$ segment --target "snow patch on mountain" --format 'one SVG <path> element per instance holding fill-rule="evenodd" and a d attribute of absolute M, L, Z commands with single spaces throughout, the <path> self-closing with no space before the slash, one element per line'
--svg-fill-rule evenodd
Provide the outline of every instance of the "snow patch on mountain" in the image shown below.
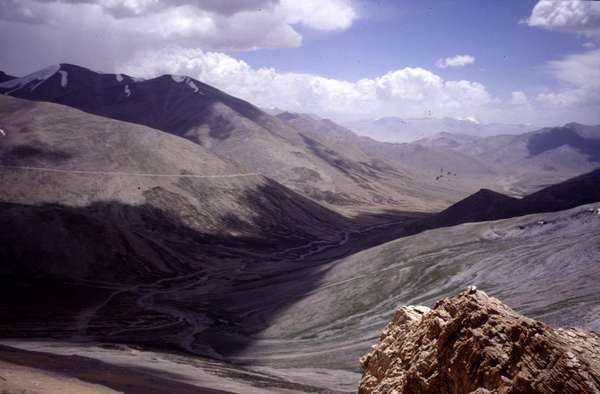
<path fill-rule="evenodd" d="M 130 97 L 132 93 L 131 92 L 129 85 L 125 85 L 124 90 L 124 92 L 126 97 Z"/>
<path fill-rule="evenodd" d="M 4 94 L 8 94 L 20 89 L 29 84 L 37 81 L 37 83 L 31 87 L 31 91 L 35 90 L 35 89 L 60 70 L 60 65 L 56 64 L 57 65 L 52 65 L 41 70 L 20 78 L 18 78 L 1 83 L 0 84 L 0 89 L 11 89 L 8 91 Z"/>
<path fill-rule="evenodd" d="M 63 70 L 61 70 L 59 71 L 61 78 L 61 86 L 64 88 L 66 88 L 68 84 L 68 72 Z"/>
<path fill-rule="evenodd" d="M 188 86 L 194 90 L 194 93 L 198 93 L 199 91 L 199 89 L 196 85 L 192 80 L 188 80 L 187 83 Z"/>
<path fill-rule="evenodd" d="M 203 94 L 198 87 L 191 78 L 185 76 L 177 75 L 170 75 L 170 76 L 175 83 L 184 83 L 190 87 L 194 92 L 194 93 L 198 93 Z"/>
<path fill-rule="evenodd" d="M 185 76 L 177 75 L 171 75 L 172 80 L 177 83 L 181 83 L 185 81 L 186 79 L 186 77 Z"/>
<path fill-rule="evenodd" d="M 116 76 L 115 76 L 117 81 L 120 82 L 122 82 L 124 78 L 122 74 L 116 74 Z"/>
<path fill-rule="evenodd" d="M 472 116 L 466 116 L 468 117 L 460 118 L 456 118 L 461 121 L 465 121 L 470 122 L 474 124 L 480 124 L 481 122 L 476 118 Z"/>

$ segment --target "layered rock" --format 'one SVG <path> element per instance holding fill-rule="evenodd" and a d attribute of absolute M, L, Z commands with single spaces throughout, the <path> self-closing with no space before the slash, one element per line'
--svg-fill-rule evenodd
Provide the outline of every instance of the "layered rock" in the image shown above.
<path fill-rule="evenodd" d="M 535 393 L 600 393 L 600 335 L 572 329 L 555 329 L 541 322 L 522 316 L 495 298 L 488 296 L 483 292 L 472 287 L 454 297 L 441 300 L 431 309 L 420 306 L 407 306 L 400 308 L 382 333 L 378 344 L 360 360 L 363 370 L 359 393 Z"/>

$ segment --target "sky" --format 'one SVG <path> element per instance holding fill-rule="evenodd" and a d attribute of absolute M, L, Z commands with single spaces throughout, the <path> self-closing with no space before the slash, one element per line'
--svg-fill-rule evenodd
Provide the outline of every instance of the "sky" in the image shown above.
<path fill-rule="evenodd" d="M 395 116 L 405 118 L 430 116 L 459 118 L 474 117 L 483 122 L 520 123 L 548 126 L 574 121 L 600 125 L 600 2 L 569 0 L 476 0 L 55 0 L 1 0 L 0 5 L 0 69 L 13 75 L 21 76 L 55 63 L 73 63 L 103 72 L 117 72 L 147 78 L 167 73 L 191 76 L 262 107 L 317 114 L 339 120 Z"/>

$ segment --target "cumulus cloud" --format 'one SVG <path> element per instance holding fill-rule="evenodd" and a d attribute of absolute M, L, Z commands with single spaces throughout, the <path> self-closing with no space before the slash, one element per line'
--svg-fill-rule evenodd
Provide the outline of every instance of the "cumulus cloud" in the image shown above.
<path fill-rule="evenodd" d="M 116 54 L 121 47 L 137 48 L 146 45 L 157 46 L 175 44 L 186 47 L 200 47 L 206 50 L 244 50 L 262 48 L 296 47 L 302 43 L 302 37 L 296 27 L 301 26 L 320 31 L 330 31 L 350 28 L 357 16 L 350 0 L 227 0 L 36 0 L 3 0 L 0 4 L 0 19 L 12 24 L 16 22 L 42 25 L 61 29 L 68 35 L 78 38 L 81 34 L 101 36 L 110 35 L 119 43 L 119 48 L 113 48 Z M 13 26 L 13 31 L 28 29 L 22 26 Z"/>
<path fill-rule="evenodd" d="M 253 68 L 245 62 L 222 53 L 174 47 L 164 49 L 145 51 L 118 68 L 130 74 L 150 77 L 165 73 L 189 75 L 263 107 L 278 107 L 293 111 L 312 112 L 334 116 L 396 115 L 409 116 L 422 116 L 426 110 L 438 116 L 453 116 L 457 114 L 470 113 L 492 102 L 492 97 L 480 83 L 465 80 L 449 81 L 425 69 L 408 67 L 392 71 L 377 77 L 351 81 L 328 78 L 306 73 L 281 73 L 272 68 Z"/>
<path fill-rule="evenodd" d="M 314 29 L 326 31 L 342 29 L 346 29 L 350 27 L 357 16 L 356 12 L 349 2 L 344 0 L 331 0 L 327 1 L 315 0 L 304 0 L 300 1 L 294 0 L 282 0 L 277 10 L 282 14 L 287 22 L 291 24 L 301 24 Z"/>
<path fill-rule="evenodd" d="M 529 93 L 514 90 L 505 100 L 493 96 L 480 82 L 462 80 L 447 80 L 429 70 L 417 67 L 405 67 L 376 76 L 353 81 L 329 78 L 306 73 L 281 72 L 273 68 L 255 68 L 245 62 L 224 53 L 177 47 L 170 47 L 159 50 L 144 51 L 119 65 L 118 69 L 134 76 L 153 77 L 166 73 L 188 75 L 265 108 L 275 107 L 290 111 L 315 113 L 341 120 L 387 116 L 416 117 L 426 116 L 463 118 L 467 116 L 474 116 L 486 122 L 528 122 L 551 125 L 575 121 L 596 123 L 600 120 L 597 109 L 600 104 L 600 50 L 569 56 L 546 65 L 545 70 L 552 75 L 559 85 L 553 90 Z"/>
<path fill-rule="evenodd" d="M 569 55 L 559 60 L 549 62 L 546 68 L 551 74 L 561 81 L 574 86 L 587 86 L 595 88 L 600 87 L 600 48 L 582 53 Z"/>
<path fill-rule="evenodd" d="M 537 95 L 536 99 L 539 103 L 548 107 L 557 108 L 579 108 L 586 107 L 595 109 L 600 108 L 600 48 L 582 53 L 567 56 L 562 59 L 550 62 L 546 66 L 546 71 L 555 77 L 561 84 L 561 88 L 554 91 L 543 92 Z"/>
<path fill-rule="evenodd" d="M 5 0 L 0 3 L 0 20 L 27 23 L 33 24 L 42 23 L 43 19 L 39 13 L 33 9 L 29 3 L 18 0 Z"/>
<path fill-rule="evenodd" d="M 600 34 L 600 2 L 594 1 L 572 0 L 540 0 L 534 7 L 531 14 L 525 21 L 529 26 L 538 27 L 550 30 L 581 33 L 589 35 L 596 35 Z"/>
<path fill-rule="evenodd" d="M 511 94 L 511 98 L 510 103 L 514 105 L 519 106 L 528 105 L 529 101 L 527 95 L 522 91 L 513 91 Z"/>
<path fill-rule="evenodd" d="M 530 102 L 535 103 L 538 113 L 546 113 L 552 116 L 559 116 L 586 119 L 590 122 L 599 122 L 598 109 L 600 105 L 600 51 L 597 47 L 597 40 L 600 36 L 600 2 L 594 1 L 568 0 L 539 0 L 532 10 L 531 14 L 524 22 L 530 26 L 555 31 L 575 33 L 588 38 L 582 45 L 586 52 L 566 56 L 561 59 L 549 62 L 543 67 L 546 72 L 553 76 L 557 83 L 556 87 L 547 89 L 536 95 Z"/>
<path fill-rule="evenodd" d="M 539 92 L 515 91 L 503 100 L 492 96 L 481 83 L 464 80 L 446 80 L 432 71 L 417 67 L 399 68 L 380 75 L 355 81 L 327 78 L 315 74 L 281 72 L 272 68 L 256 68 L 223 52 L 228 51 L 301 46 L 303 32 L 309 29 L 324 32 L 349 28 L 357 18 L 356 0 L 32 0 L 0 0 L 0 43 L 3 49 L 0 68 L 14 74 L 21 74 L 57 61 L 75 63 L 100 71 L 126 72 L 135 76 L 155 76 L 165 72 L 189 75 L 263 107 L 278 107 L 294 111 L 317 113 L 335 118 L 393 116 L 418 117 L 426 115 L 459 117 L 474 116 L 485 121 L 546 121 L 558 122 L 571 120 L 598 122 L 600 53 L 590 44 L 584 54 L 572 55 L 550 63 L 544 68 L 558 81 L 555 87 Z M 539 1 L 527 23 L 567 31 L 594 32 L 594 8 L 587 4 Z M 476 62 L 473 56 L 464 54 L 438 60 L 437 66 L 442 68 L 464 66 Z M 564 12 L 564 8 L 583 9 L 588 13 Z"/>
<path fill-rule="evenodd" d="M 475 58 L 470 55 L 457 55 L 452 57 L 448 57 L 444 59 L 439 59 L 436 63 L 437 67 L 441 68 L 465 66 L 471 64 L 475 63 Z"/>
<path fill-rule="evenodd" d="M 221 0 L 37 0 L 38 2 L 53 3 L 80 4 L 90 4 L 95 5 L 101 8 L 106 12 L 118 18 L 135 16 L 139 16 L 156 12 L 172 7 L 183 6 L 190 6 L 207 11 L 213 12 L 224 15 L 231 15 L 243 11 L 270 9 L 277 3 L 277 0 L 229 0 L 225 1 Z"/>

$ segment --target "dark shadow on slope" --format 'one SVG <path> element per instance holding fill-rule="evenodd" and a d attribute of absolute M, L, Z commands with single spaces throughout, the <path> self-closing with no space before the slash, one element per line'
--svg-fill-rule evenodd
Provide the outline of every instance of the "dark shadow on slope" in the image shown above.
<path fill-rule="evenodd" d="M 206 123 L 207 113 L 213 104 L 222 103 L 230 107 L 237 113 L 254 121 L 260 120 L 266 114 L 250 103 L 227 94 L 220 90 L 189 77 L 182 78 L 166 75 L 146 80 L 136 80 L 123 74 L 119 80 L 114 74 L 100 74 L 85 68 L 70 64 L 61 64 L 61 70 L 68 72 L 68 85 L 63 87 L 58 73 L 52 76 L 44 83 L 34 89 L 29 88 L 34 82 L 10 94 L 15 97 L 31 100 L 51 102 L 69 106 L 86 112 L 119 120 L 143 125 L 181 136 L 192 128 L 198 127 Z M 226 139 L 228 135 L 224 130 L 218 137 Z M 127 85 L 129 93 L 125 93 Z"/>
<path fill-rule="evenodd" d="M 462 200 L 443 211 L 415 224 L 419 231 L 426 229 L 449 226 L 470 222 L 477 222 L 502 219 L 537 213 L 558 211 L 568 209 L 585 204 L 600 201 L 600 168 L 588 173 L 548 187 L 520 199 L 504 195 L 490 190 L 484 189 Z"/>
<path fill-rule="evenodd" d="M 600 162 L 600 140 L 582 137 L 574 130 L 568 127 L 557 127 L 542 133 L 532 135 L 529 139 L 527 146 L 530 156 L 536 156 L 545 152 L 564 146 L 572 147 L 588 157 L 591 162 Z"/>
<path fill-rule="evenodd" d="M 55 149 L 48 145 L 38 141 L 34 142 L 36 143 L 18 145 L 0 155 L 0 164 L 5 165 L 26 165 L 55 164 L 69 160 L 73 156 L 67 152 Z"/>
<path fill-rule="evenodd" d="M 17 78 L 13 76 L 5 73 L 5 72 L 0 71 L 0 83 L 1 83 L 5 82 Z"/>
<path fill-rule="evenodd" d="M 35 206 L 6 203 L 0 203 L 0 285 L 1 337 L 72 337 L 82 333 L 103 341 L 133 343 L 185 350 L 180 339 L 191 334 L 193 351 L 205 355 L 215 350 L 225 356 L 238 354 L 254 342 L 253 335 L 267 327 L 277 314 L 318 287 L 331 262 L 372 246 L 429 229 L 471 221 L 491 220 L 514 215 L 565 209 L 589 202 L 600 201 L 600 169 L 519 200 L 483 190 L 439 214 L 426 217 L 409 213 L 387 212 L 361 216 L 350 221 L 290 191 L 280 192 L 277 182 L 270 182 L 244 196 L 244 201 L 258 213 L 255 228 L 248 228 L 231 219 L 232 226 L 238 230 L 236 237 L 227 231 L 211 234 L 198 230 L 200 224 L 194 223 L 195 212 L 169 194 L 154 190 L 145 205 L 135 206 L 114 202 L 95 203 L 84 207 L 70 207 L 53 204 Z M 99 305 L 82 332 L 81 311 Z M 277 294 L 270 293 L 274 284 L 279 290 Z M 191 193 L 195 186 L 183 184 Z M 200 328 L 194 328 L 197 320 L 201 321 Z"/>
<path fill-rule="evenodd" d="M 189 329 L 191 322 L 170 313 L 169 308 L 192 313 L 209 322 L 210 331 L 230 333 L 232 338 L 242 337 L 242 341 L 225 344 L 227 348 L 239 346 L 238 351 L 252 341 L 246 336 L 267 326 L 272 315 L 318 286 L 320 272 L 317 268 L 334 260 L 403 235 L 402 223 L 421 216 L 408 213 L 388 212 L 350 220 L 272 181 L 268 180 L 257 189 L 239 196 L 243 205 L 257 213 L 252 226 L 231 214 L 225 218 L 226 228 L 214 233 L 203 231 L 207 223 L 197 221 L 201 214 L 180 196 L 156 187 L 145 193 L 147 204 L 134 206 L 114 201 L 97 202 L 83 208 L 56 204 L 30 205 L 0 202 L 0 311 L 3 317 L 0 323 L 0 337 L 52 337 L 66 339 L 83 335 L 105 341 L 136 343 L 166 347 L 179 347 L 181 335 Z M 316 279 L 302 289 L 290 289 L 289 293 L 268 296 L 260 300 L 262 313 L 255 326 L 245 328 L 240 325 L 250 310 L 230 307 L 247 302 L 245 291 L 261 281 L 277 281 L 280 276 L 296 270 Z M 195 347 L 201 354 L 208 348 L 222 349 L 220 340 L 197 333 Z M 203 195 L 198 185 L 183 179 L 179 185 L 201 200 Z M 83 327 L 78 316 L 91 307 L 99 307 Z M 137 302 L 145 295 L 162 308 L 156 309 Z M 169 293 L 152 295 L 155 290 Z M 350 234 L 346 243 L 344 234 Z"/>
<path fill-rule="evenodd" d="M 507 218 L 529 214 L 564 210 L 588 203 L 600 201 L 600 169 L 546 189 L 520 200 L 488 190 L 483 190 L 473 195 L 440 213 L 409 219 L 395 227 L 386 228 L 385 232 L 393 232 L 393 239 L 417 234 L 427 230 L 470 222 L 475 222 Z M 298 300 L 313 292 L 309 288 L 319 289 L 322 278 L 334 265 L 327 265 L 316 270 L 303 270 L 296 275 L 289 275 L 283 278 L 278 276 L 269 281 L 264 277 L 245 288 L 246 297 L 254 297 L 262 300 L 273 294 L 278 294 L 278 301 L 266 306 L 273 308 L 268 315 L 277 316 L 279 312 L 295 302 L 290 299 Z M 240 355 L 244 357 L 243 349 L 252 344 L 253 336 L 269 326 L 269 321 L 260 320 L 266 315 L 247 316 L 243 321 L 242 329 L 238 333 L 219 329 L 209 329 L 202 333 L 203 340 L 212 343 L 220 353 L 232 356 Z M 385 235 L 381 232 L 374 237 L 357 234 L 353 241 L 361 246 L 357 250 L 375 246 L 385 242 Z M 358 300 L 331 299 L 330 303 L 362 302 Z M 279 298 L 279 289 L 286 289 L 290 298 Z M 236 299 L 228 298 L 225 303 L 231 304 Z M 339 254 L 331 261 L 344 257 L 344 254 Z M 360 244 L 370 239 L 378 242 Z M 250 364 L 254 362 L 251 358 L 246 362 Z M 369 260 L 363 262 L 369 265 Z"/>

